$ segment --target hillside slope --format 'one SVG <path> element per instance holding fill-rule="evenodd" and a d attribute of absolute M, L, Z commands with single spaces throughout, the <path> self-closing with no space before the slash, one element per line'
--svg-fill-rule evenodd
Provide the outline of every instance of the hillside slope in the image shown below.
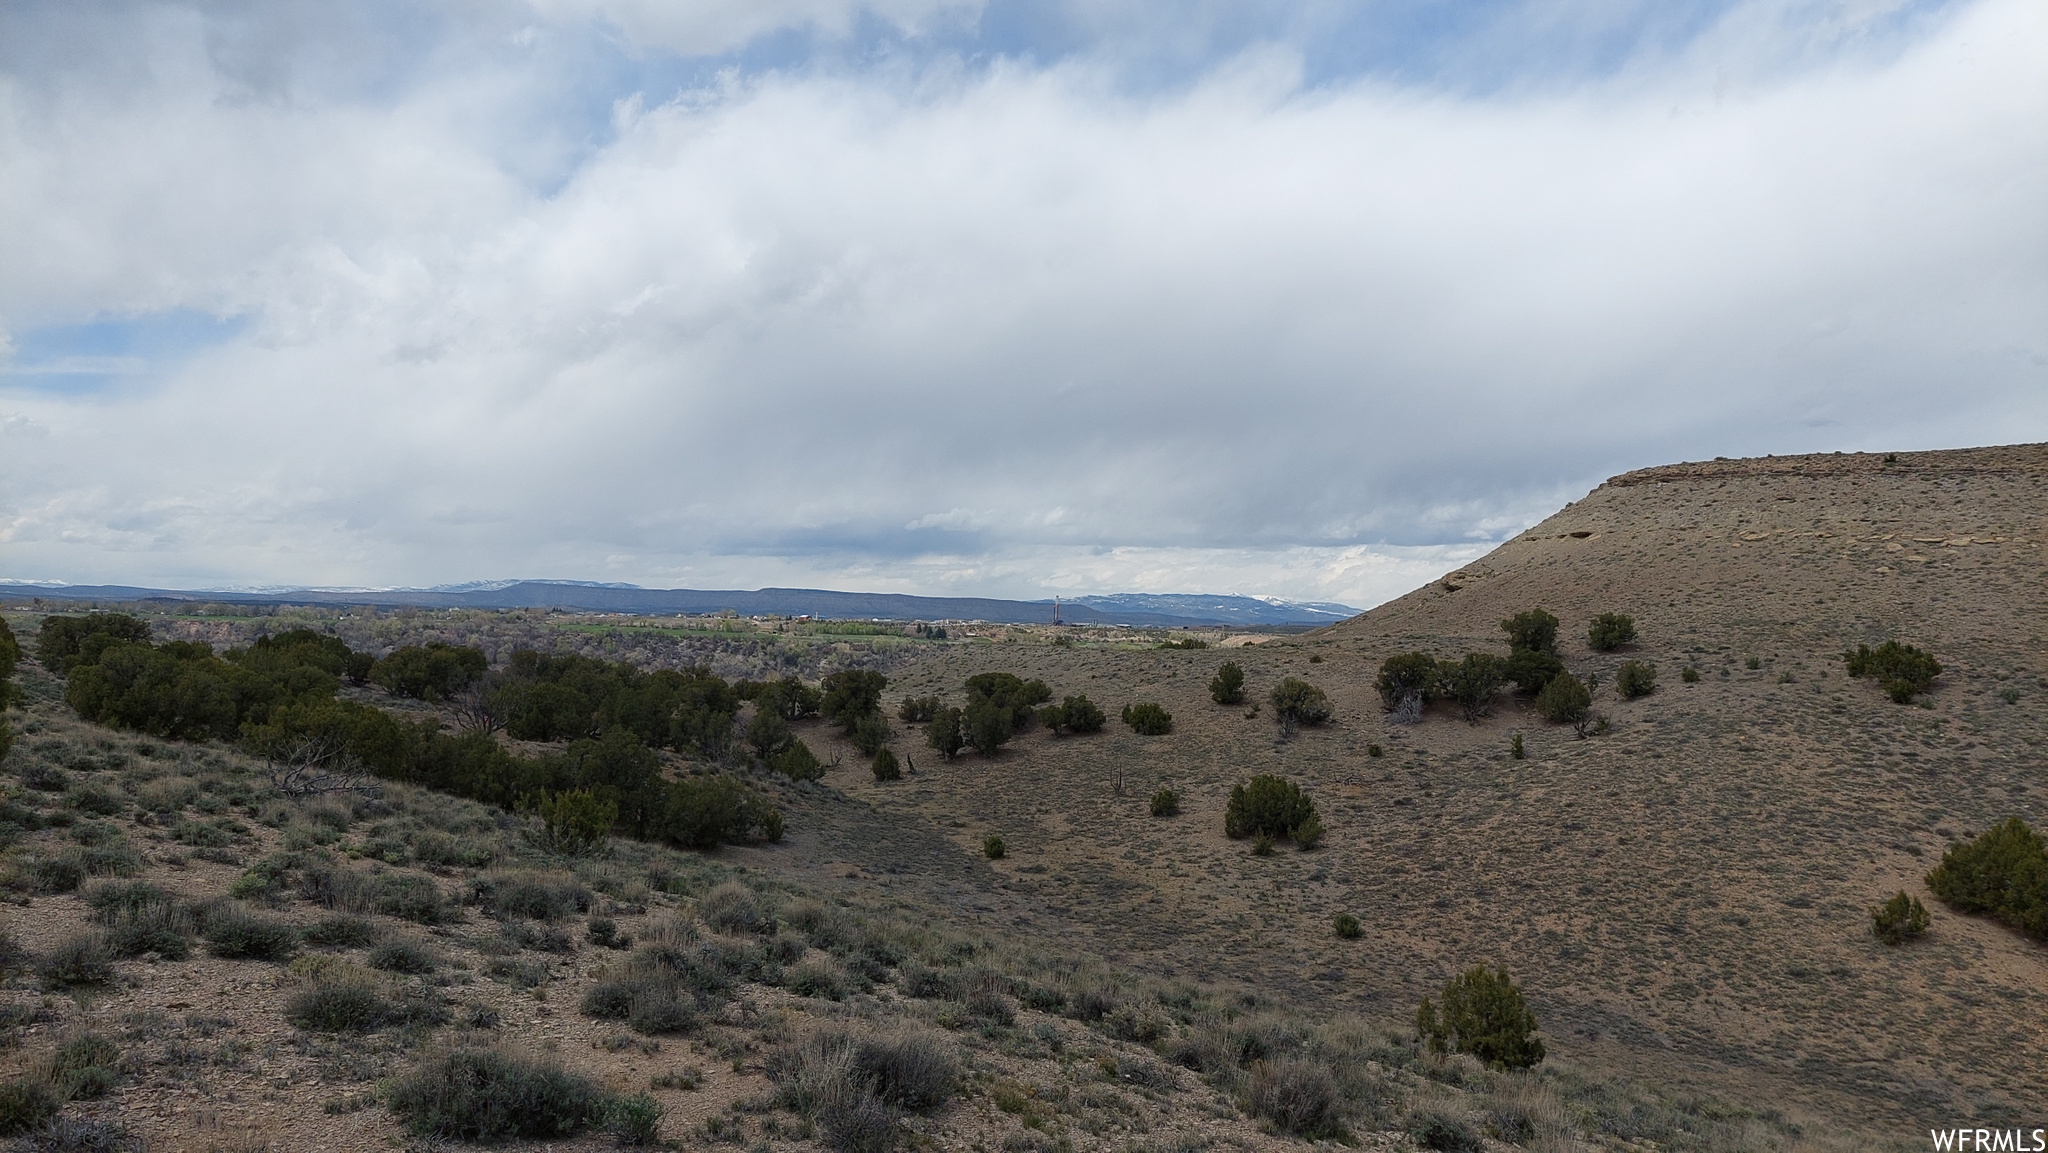
<path fill-rule="evenodd" d="M 1112 713 L 1129 700 L 1160 700 L 1176 717 L 1169 737 L 1024 735 L 998 757 L 941 762 L 904 734 L 922 770 L 902 785 L 874 785 L 855 767 L 829 779 L 865 806 L 829 806 L 809 815 L 819 871 L 891 870 L 887 823 L 914 818 L 950 836 L 965 855 L 991 830 L 1012 846 L 977 917 L 1077 941 L 1160 974 L 1203 974 L 1396 1018 L 1467 963 L 1506 963 L 1527 982 L 1557 1054 L 1786 1107 L 1896 1139 L 1948 1117 L 2022 1121 L 2048 1109 L 2038 1070 L 2048 1066 L 2048 952 L 1990 922 L 1950 914 L 1920 883 L 1949 842 L 2011 815 L 2045 821 L 2043 512 L 2048 512 L 2048 446 L 1946 453 L 1786 458 L 1676 466 L 1621 476 L 1453 576 L 1323 632 L 1226 652 L 1131 652 L 1029 645 L 936 652 L 903 672 L 890 691 L 958 693 L 964 676 L 996 667 L 1046 679 L 1056 693 L 1089 692 Z M 1573 671 L 1610 678 L 1622 659 L 1648 660 L 1663 673 L 1653 696 L 1625 702 L 1600 693 L 1611 731 L 1582 741 L 1507 696 L 1476 726 L 1438 709 L 1413 728 L 1390 725 L 1370 684 L 1381 660 L 1398 651 L 1505 651 L 1499 619 L 1538 605 L 1564 618 L 1561 651 Z M 1330 832 L 1324 850 L 1256 859 L 1219 831 L 1229 786 L 1259 770 L 1289 774 L 1320 800 Z M 1205 682 L 1224 658 L 1242 662 L 1253 702 L 1283 675 L 1327 688 L 1338 710 L 1334 724 L 1286 738 L 1269 719 L 1209 702 Z M 1895 706 L 1870 683 L 1844 678 L 1843 649 L 1895 637 L 1928 648 L 1947 668 L 1924 708 Z M 1869 937 L 1867 907 L 1903 887 L 1936 910 L 1928 939 L 1894 950 Z M 1587 618 L 1604 610 L 1634 614 L 1642 639 L 1618 653 L 1594 654 L 1584 642 Z M 1149 819 L 1144 799 L 1161 784 L 1182 793 L 1181 817 Z M 1336 941 L 1327 926 L 1339 910 L 1366 920 L 1362 941 Z M 1528 761 L 1507 756 L 1515 732 L 1527 735 Z"/>

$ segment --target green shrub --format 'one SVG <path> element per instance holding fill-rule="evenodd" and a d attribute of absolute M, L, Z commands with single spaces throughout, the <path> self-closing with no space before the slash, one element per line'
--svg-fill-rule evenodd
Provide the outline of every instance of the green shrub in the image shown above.
<path fill-rule="evenodd" d="M 394 1015 L 394 1007 L 369 983 L 362 981 L 314 982 L 287 997 L 283 1015 L 286 1021 L 302 1030 L 331 1033 L 375 1031 L 387 1023 Z"/>
<path fill-rule="evenodd" d="M 1100 732 L 1106 720 L 1104 712 L 1085 695 L 1067 696 L 1060 704 L 1047 706 L 1038 712 L 1038 721 L 1055 733 L 1069 733 L 1082 734 Z"/>
<path fill-rule="evenodd" d="M 1459 662 L 1444 661 L 1438 667 L 1438 693 L 1458 704 L 1466 721 L 1475 723 L 1489 713 L 1494 698 L 1505 680 L 1505 662 L 1491 654 L 1474 652 L 1468 654 Z"/>
<path fill-rule="evenodd" d="M 1510 757 L 1514 760 L 1521 760 L 1526 759 L 1526 751 L 1523 734 L 1518 732 L 1512 735 L 1510 745 Z"/>
<path fill-rule="evenodd" d="M 1623 662 L 1617 670 L 1615 685 L 1617 691 L 1624 699 L 1635 699 L 1649 694 L 1655 690 L 1656 671 L 1655 666 L 1632 660 Z"/>
<path fill-rule="evenodd" d="M 1179 798 L 1172 788 L 1161 788 L 1153 794 L 1150 800 L 1150 814 L 1155 817 L 1164 817 L 1176 815 L 1180 810 Z"/>
<path fill-rule="evenodd" d="M 1362 936 L 1362 926 L 1360 920 L 1354 915 L 1347 912 L 1336 913 L 1333 919 L 1333 925 L 1334 933 L 1338 938 L 1348 940 L 1357 939 Z"/>
<path fill-rule="evenodd" d="M 488 916 L 498 920 L 521 919 L 552 922 L 589 910 L 595 898 L 588 887 L 570 877 L 542 872 L 521 870 L 488 874 L 471 880 L 470 894 Z"/>
<path fill-rule="evenodd" d="M 1635 640 L 1637 635 L 1633 618 L 1627 615 L 1615 613 L 1605 613 L 1593 618 L 1589 626 L 1588 639 L 1589 646 L 1597 651 L 1610 651 Z"/>
<path fill-rule="evenodd" d="M 2044 839 L 2017 816 L 1995 826 L 1967 844 L 1953 844 L 1925 881 L 1935 895 L 1961 913 L 1985 913 L 2033 939 L 2048 941 L 2048 847 L 2044 847 Z"/>
<path fill-rule="evenodd" d="M 936 711 L 931 718 L 926 733 L 927 743 L 943 757 L 949 760 L 955 757 L 966 744 L 963 728 L 962 711 L 956 708 L 944 708 Z"/>
<path fill-rule="evenodd" d="M 1699 669 L 1692 665 L 1687 665 L 1681 669 L 1681 680 L 1687 684 L 1697 683 L 1702 679 Z"/>
<path fill-rule="evenodd" d="M 835 962 L 821 954 L 814 954 L 792 965 L 785 973 L 781 987 L 798 996 L 839 1001 L 845 996 L 847 989 L 846 975 Z"/>
<path fill-rule="evenodd" d="M 633 1096 L 617 1098 L 610 1103 L 605 1116 L 605 1128 L 615 1136 L 621 1145 L 632 1147 L 654 1145 L 660 1142 L 660 1123 L 668 1111 L 653 1097 L 645 1092 Z"/>
<path fill-rule="evenodd" d="M 1524 611 L 1502 620 L 1499 627 L 1507 634 L 1511 651 L 1528 651 L 1555 654 L 1559 619 L 1546 611 L 1539 608 Z"/>
<path fill-rule="evenodd" d="M 792 738 L 784 749 L 767 760 L 768 767 L 787 776 L 790 780 L 799 782 L 821 780 L 825 773 L 825 766 L 802 740 Z"/>
<path fill-rule="evenodd" d="M 940 699 L 934 695 L 904 698 L 899 707 L 898 717 L 906 723 L 928 723 L 937 715 L 941 706 Z"/>
<path fill-rule="evenodd" d="M 484 674 L 489 662 L 482 650 L 429 641 L 425 646 L 405 646 L 376 661 L 367 678 L 397 696 L 430 701 L 446 700 Z"/>
<path fill-rule="evenodd" d="M 1243 702 L 1245 675 L 1241 667 L 1235 662 L 1227 662 L 1221 665 L 1209 684 L 1209 691 L 1214 701 L 1220 705 L 1235 705 Z"/>
<path fill-rule="evenodd" d="M 370 951 L 366 961 L 370 968 L 390 972 L 413 975 L 432 973 L 439 967 L 434 952 L 422 942 L 404 939 L 393 939 L 379 945 Z"/>
<path fill-rule="evenodd" d="M 1285 1132 L 1304 1138 L 1334 1137 L 1342 1132 L 1341 1100 L 1335 1078 L 1320 1061 L 1292 1057 L 1258 1062 L 1253 1066 L 1246 1094 L 1248 1111 Z"/>
<path fill-rule="evenodd" d="M 367 945 L 377 940 L 379 933 L 374 924 L 366 918 L 344 915 L 324 917 L 304 930 L 303 938 L 306 943 L 327 947 L 350 948 Z"/>
<path fill-rule="evenodd" d="M 965 685 L 969 712 L 977 702 L 985 702 L 1008 712 L 1012 732 L 1022 732 L 1032 724 L 1036 707 L 1053 699 L 1051 690 L 1043 681 L 1035 679 L 1025 680 L 1009 673 L 984 673 L 967 678 Z"/>
<path fill-rule="evenodd" d="M 887 684 L 886 675 L 872 670 L 847 669 L 829 674 L 821 683 L 822 696 L 817 710 L 823 718 L 838 725 L 847 736 L 856 737 L 860 724 L 870 716 L 880 720 L 883 693 Z"/>
<path fill-rule="evenodd" d="M 1172 730 L 1173 724 L 1171 714 L 1158 704 L 1151 702 L 1141 702 L 1125 706 L 1121 715 L 1122 721 L 1140 735 L 1155 736 L 1169 734 Z"/>
<path fill-rule="evenodd" d="M 713 888 L 700 899 L 697 910 L 699 918 L 713 928 L 725 933 L 756 933 L 773 931 L 774 922 L 753 890 L 736 881 L 726 881 Z"/>
<path fill-rule="evenodd" d="M 74 892 L 85 880 L 87 875 L 82 861 L 76 853 L 63 853 L 52 856 L 34 856 L 22 866 L 22 877 L 35 892 L 43 894 Z"/>
<path fill-rule="evenodd" d="M 1308 816 L 1291 830 L 1290 835 L 1299 850 L 1306 852 L 1313 850 L 1319 846 L 1325 834 L 1325 830 L 1318 814 L 1310 812 Z"/>
<path fill-rule="evenodd" d="M 69 1037 L 59 1043 L 51 1059 L 50 1078 L 60 1096 L 70 1100 L 93 1099 L 105 1096 L 118 1081 L 121 1051 L 113 1041 L 98 1033 L 86 1032 Z"/>
<path fill-rule="evenodd" d="M 1924 934 L 1931 921 L 1925 906 L 1915 897 L 1900 890 L 1894 897 L 1870 910 L 1873 936 L 1887 945 L 1901 945 Z"/>
<path fill-rule="evenodd" d="M 1382 663 L 1374 684 L 1380 696 L 1384 710 L 1395 715 L 1397 720 L 1411 722 L 1420 718 L 1423 708 L 1435 691 L 1439 680 L 1437 661 L 1426 653 L 1412 652 L 1388 657 Z"/>
<path fill-rule="evenodd" d="M 579 1075 L 497 1050 L 459 1049 L 425 1061 L 392 1085 L 387 1096 L 388 1105 L 414 1134 L 431 1138 L 490 1142 L 513 1138 L 559 1138 L 572 1136 L 604 1120 L 612 1103 L 596 1084 Z"/>
<path fill-rule="evenodd" d="M 587 789 L 544 794 L 530 809 L 531 816 L 539 822 L 539 828 L 528 830 L 528 839 L 543 851 L 572 857 L 602 856 L 607 850 L 610 832 L 619 815 L 617 803 L 600 799 Z"/>
<path fill-rule="evenodd" d="M 1012 710 L 1003 704 L 985 698 L 972 701 L 963 712 L 961 720 L 961 734 L 966 744 L 985 756 L 992 756 L 1013 736 L 1015 725 Z"/>
<path fill-rule="evenodd" d="M 391 873 L 378 878 L 374 887 L 374 906 L 377 912 L 430 926 L 459 919 L 458 914 L 432 879 L 418 874 Z"/>
<path fill-rule="evenodd" d="M 1504 678 L 1524 694 L 1539 694 L 1551 681 L 1564 672 L 1563 662 L 1552 652 L 1529 649 L 1513 650 L 1502 668 Z"/>
<path fill-rule="evenodd" d="M 1578 724 L 1590 714 L 1591 692 L 1583 683 L 1568 673 L 1560 673 L 1549 682 L 1536 698 L 1536 710 L 1545 720 L 1559 724 Z"/>
<path fill-rule="evenodd" d="M 105 939 L 110 953 L 116 958 L 136 958 L 153 954 L 165 960 L 184 960 L 190 953 L 190 938 L 194 930 L 192 917 L 185 909 L 169 901 L 159 902 L 123 909 L 116 914 L 106 930 Z"/>
<path fill-rule="evenodd" d="M 1867 645 L 1859 645 L 1855 652 L 1845 654 L 1848 675 L 1853 678 L 1870 677 L 1879 681 L 1880 686 L 1895 703 L 1908 703 L 1915 694 L 1925 692 L 1942 672 L 1942 667 L 1928 654 L 1910 645 L 1902 645 L 1896 641 L 1887 641 L 1873 649 Z"/>
<path fill-rule="evenodd" d="M 300 940 L 298 933 L 288 923 L 245 913 L 232 908 L 212 912 L 206 919 L 203 932 L 213 954 L 224 959 L 253 960 L 282 963 L 298 951 Z"/>
<path fill-rule="evenodd" d="M 989 860 L 1000 860 L 1006 855 L 1006 848 L 1002 837 L 998 835 L 990 835 L 983 840 L 983 853 Z"/>
<path fill-rule="evenodd" d="M 1500 1069 L 1525 1069 L 1542 1062 L 1546 1053 L 1542 1042 L 1536 1035 L 1537 1024 L 1519 989 L 1503 967 L 1490 972 L 1483 966 L 1475 966 L 1448 983 L 1442 991 L 1442 1014 L 1425 997 L 1417 1011 L 1418 1036 L 1435 1052 L 1467 1053 L 1490 1067 Z"/>
<path fill-rule="evenodd" d="M 864 755 L 872 756 L 883 748 L 892 734 L 884 714 L 878 708 L 857 717 L 848 734 L 849 741 L 857 751 Z"/>
<path fill-rule="evenodd" d="M 1291 836 L 1316 816 L 1315 806 L 1297 785 L 1277 776 L 1263 773 L 1233 787 L 1226 807 L 1225 830 L 1228 837 L 1236 839 L 1263 834 L 1274 839 Z"/>
<path fill-rule="evenodd" d="M 892 751 L 885 747 L 878 750 L 874 755 L 871 762 L 871 769 L 875 782 L 887 782 L 901 780 L 903 775 L 898 761 Z"/>
<path fill-rule="evenodd" d="M 1480 1134 L 1464 1117 L 1435 1108 L 1424 1108 L 1409 1114 L 1406 1130 L 1419 1148 L 1447 1153 L 1479 1153 L 1485 1146 Z"/>
<path fill-rule="evenodd" d="M 1333 714 L 1332 706 L 1323 690 L 1300 679 L 1288 677 L 1273 686 L 1268 699 L 1274 710 L 1276 721 L 1284 727 L 1292 727 L 1297 725 L 1316 726 L 1327 722 Z"/>
<path fill-rule="evenodd" d="M 37 661 L 47 670 L 59 676 L 68 676 L 79 663 L 93 663 L 106 646 L 118 643 L 148 644 L 152 635 L 147 623 L 129 614 L 93 612 L 82 616 L 46 616 L 40 623 L 37 650 Z"/>
<path fill-rule="evenodd" d="M 61 988 L 106 984 L 115 977 L 112 953 L 104 936 L 97 933 L 85 933 L 67 938 L 46 955 L 38 967 L 38 974 L 46 988 Z"/>
<path fill-rule="evenodd" d="M 41 1128 L 57 1116 L 62 1104 L 54 1091 L 46 1084 L 38 1080 L 21 1079 L 0 1084 L 0 1136 L 10 1136 L 31 1132 Z"/>

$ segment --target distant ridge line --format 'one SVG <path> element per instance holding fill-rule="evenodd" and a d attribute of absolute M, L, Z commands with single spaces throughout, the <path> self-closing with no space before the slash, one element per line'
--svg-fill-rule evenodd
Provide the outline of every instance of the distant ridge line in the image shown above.
<path fill-rule="evenodd" d="M 38 598 L 48 601 L 160 601 L 194 603 L 497 609 L 531 608 L 635 614 L 714 614 L 728 610 L 743 615 L 903 621 L 970 620 L 1009 624 L 1051 623 L 1053 602 L 774 588 L 754 590 L 663 590 L 552 581 L 517 581 L 493 588 L 353 590 L 223 591 L 172 590 L 120 585 L 60 586 L 0 585 L 0 599 L 16 602 Z M 1147 627 L 1317 627 L 1348 617 L 1335 606 L 1281 604 L 1240 596 L 1191 597 L 1167 595 L 1122 594 L 1114 608 L 1063 599 L 1059 613 L 1066 624 Z"/>

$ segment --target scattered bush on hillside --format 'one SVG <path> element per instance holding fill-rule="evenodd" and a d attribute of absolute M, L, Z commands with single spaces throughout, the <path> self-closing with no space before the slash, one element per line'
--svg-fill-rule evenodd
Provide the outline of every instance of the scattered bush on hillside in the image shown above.
<path fill-rule="evenodd" d="M 1991 828 L 1971 842 L 1952 845 L 1925 882 L 1936 896 L 1961 913 L 1984 913 L 2033 939 L 2048 941 L 2048 848 L 2042 837 L 2017 816 Z"/>
<path fill-rule="evenodd" d="M 1173 726 L 1172 715 L 1156 702 L 1140 702 L 1124 706 L 1121 716 L 1122 721 L 1140 735 L 1154 736 L 1170 734 Z"/>
<path fill-rule="evenodd" d="M 1235 662 L 1227 662 L 1221 665 L 1209 684 L 1209 691 L 1214 701 L 1220 705 L 1235 705 L 1243 702 L 1245 675 L 1241 667 Z"/>
<path fill-rule="evenodd" d="M 368 678 L 396 696 L 432 701 L 444 701 L 452 698 L 462 689 L 481 677 L 488 668 L 488 660 L 480 649 L 429 642 L 422 646 L 403 646 L 377 661 Z"/>
<path fill-rule="evenodd" d="M 1458 703 L 1464 718 L 1470 723 L 1475 723 L 1490 712 L 1493 700 L 1505 680 L 1505 665 L 1501 659 L 1490 654 L 1473 652 L 1456 662 L 1444 661 L 1437 666 L 1438 692 L 1443 696 Z"/>
<path fill-rule="evenodd" d="M 821 684 L 821 696 L 817 711 L 826 720 L 838 725 L 846 735 L 852 736 L 865 717 L 881 714 L 882 695 L 887 685 L 887 676 L 874 670 L 848 669 L 829 674 Z"/>
<path fill-rule="evenodd" d="M 1323 690 L 1300 679 L 1289 677 L 1275 685 L 1268 696 L 1274 710 L 1276 722 L 1284 729 L 1291 730 L 1298 726 L 1318 726 L 1328 721 L 1333 714 L 1333 708 Z"/>
<path fill-rule="evenodd" d="M 1555 654 L 1559 619 L 1541 608 L 1522 611 L 1502 620 L 1499 627 L 1507 634 L 1511 651 L 1531 651 Z"/>
<path fill-rule="evenodd" d="M 47 616 L 40 622 L 37 646 L 37 660 L 48 671 L 62 677 L 68 677 L 74 668 L 81 664 L 95 663 L 105 647 L 121 643 L 149 644 L 151 637 L 150 625 L 130 614 L 94 612 L 81 616 Z"/>
<path fill-rule="evenodd" d="M 965 686 L 969 713 L 973 712 L 977 702 L 1008 711 L 1011 732 L 1025 732 L 1034 721 L 1036 707 L 1052 700 L 1052 691 L 1041 679 L 1023 680 L 1011 673 L 982 673 L 966 679 Z"/>
<path fill-rule="evenodd" d="M 298 950 L 301 941 L 298 932 L 287 923 L 253 915 L 230 908 L 213 911 L 205 919 L 203 933 L 213 954 L 224 959 L 253 960 L 281 963 L 290 959 Z"/>
<path fill-rule="evenodd" d="M 771 1054 L 765 1064 L 769 1078 L 778 1086 L 778 1101 L 816 1123 L 829 1147 L 847 1153 L 881 1153 L 894 1148 L 899 1138 L 899 1111 L 928 1111 L 953 1097 L 961 1077 L 959 1062 L 945 1040 L 926 1032 L 868 1033 L 830 1027 Z"/>
<path fill-rule="evenodd" d="M 978 698 L 971 701 L 961 715 L 961 735 L 965 744 L 984 756 L 993 756 L 1010 740 L 1015 730 L 1012 710 L 992 699 Z"/>
<path fill-rule="evenodd" d="M 984 855 L 991 860 L 998 860 L 1004 858 L 1006 854 L 1006 847 L 1003 838 L 998 835 L 990 835 L 985 838 L 983 842 Z"/>
<path fill-rule="evenodd" d="M 1610 651 L 1636 639 L 1635 622 L 1631 616 L 1617 613 L 1604 613 L 1592 619 L 1588 632 L 1588 644 L 1596 651 Z"/>
<path fill-rule="evenodd" d="M 1156 649 L 1179 650 L 1204 650 L 1210 647 L 1208 641 L 1194 637 L 1188 637 L 1177 640 L 1162 642 L 1156 645 Z"/>
<path fill-rule="evenodd" d="M 1180 810 L 1179 798 L 1172 788 L 1161 788 L 1152 795 L 1149 805 L 1150 814 L 1155 817 L 1175 816 Z"/>
<path fill-rule="evenodd" d="M 962 711 L 956 708 L 944 708 L 938 710 L 931 718 L 926 734 L 927 743 L 947 760 L 953 759 L 966 744 L 964 732 Z"/>
<path fill-rule="evenodd" d="M 1359 918 L 1352 914 L 1341 911 L 1333 916 L 1333 931 L 1338 938 L 1348 940 L 1357 939 L 1362 936 L 1362 926 Z"/>
<path fill-rule="evenodd" d="M 1569 673 L 1560 673 L 1548 683 L 1536 698 L 1536 710 L 1546 720 L 1555 724 L 1571 724 L 1577 727 L 1590 716 L 1591 692 L 1587 686 Z"/>
<path fill-rule="evenodd" d="M 848 734 L 848 739 L 855 749 L 864 756 L 872 756 L 883 749 L 892 734 L 886 719 L 880 710 L 878 709 L 859 715 Z"/>
<path fill-rule="evenodd" d="M 824 697 L 820 691 L 809 686 L 796 676 L 787 675 L 780 678 L 751 686 L 747 694 L 759 708 L 774 712 L 790 723 L 820 713 Z"/>
<path fill-rule="evenodd" d="M 509 1138 L 559 1138 L 572 1136 L 605 1120 L 612 1102 L 593 1081 L 553 1066 L 496 1050 L 460 1049 L 426 1060 L 392 1084 L 386 1099 L 390 1108 L 417 1136 L 491 1143 Z"/>
<path fill-rule="evenodd" d="M 941 707 L 940 699 L 934 695 L 921 696 L 904 698 L 899 707 L 898 714 L 900 719 L 907 723 L 928 723 L 937 715 Z"/>
<path fill-rule="evenodd" d="M 1468 1054 L 1495 1069 L 1525 1069 L 1542 1062 L 1546 1048 L 1536 1035 L 1537 1023 L 1519 988 L 1503 967 L 1490 972 L 1483 966 L 1474 966 L 1448 983 L 1441 993 L 1441 1013 L 1427 997 L 1419 1004 L 1416 1021 L 1419 1039 L 1435 1053 L 1455 1052 Z"/>
<path fill-rule="evenodd" d="M 1106 717 L 1102 710 L 1084 695 L 1065 697 L 1061 703 L 1047 706 L 1039 710 L 1037 716 L 1040 723 L 1056 734 L 1085 734 L 1099 732 L 1105 724 Z"/>
<path fill-rule="evenodd" d="M 890 749 L 884 747 L 877 751 L 871 761 L 871 769 L 875 782 L 887 782 L 901 780 L 903 775 L 898 760 Z"/>
<path fill-rule="evenodd" d="M 62 1097 L 72 1100 L 96 1099 L 106 1096 L 118 1082 L 122 1055 L 119 1047 L 105 1036 L 94 1032 L 84 1032 L 67 1037 L 58 1044 L 47 1065 L 47 1077 Z"/>
<path fill-rule="evenodd" d="M 1874 649 L 1867 645 L 1859 645 L 1855 652 L 1844 654 L 1849 676 L 1853 678 L 1871 677 L 1877 680 L 1885 693 L 1896 703 L 1907 704 L 1915 694 L 1927 691 L 1942 671 L 1941 665 L 1928 654 L 1911 645 L 1903 645 L 1896 641 L 1887 641 Z"/>
<path fill-rule="evenodd" d="M 1901 945 L 1924 934 L 1928 928 L 1931 920 L 1925 906 L 1915 897 L 1901 891 L 1881 905 L 1870 908 L 1872 932 L 1877 939 L 1888 945 Z"/>
<path fill-rule="evenodd" d="M 1311 1139 L 1341 1135 L 1341 1100 L 1335 1079 L 1321 1062 L 1302 1058 L 1284 1057 L 1254 1064 L 1245 1098 L 1250 1112 L 1288 1134 Z"/>
<path fill-rule="evenodd" d="M 1655 690 L 1656 670 L 1654 666 L 1642 662 L 1630 660 L 1622 662 L 1616 673 L 1615 688 L 1624 699 L 1635 699 L 1649 694 Z"/>
<path fill-rule="evenodd" d="M 538 827 L 527 829 L 526 836 L 529 841 L 546 852 L 573 857 L 600 857 L 608 851 L 609 833 L 617 817 L 617 804 L 600 800 L 587 790 L 576 790 L 543 797 L 531 806 L 530 812 Z"/>
<path fill-rule="evenodd" d="M 1439 679 L 1436 660 L 1426 653 L 1412 652 L 1390 657 L 1383 661 L 1375 681 L 1375 687 L 1381 697 L 1383 708 L 1395 723 L 1410 724 L 1419 721 L 1428 698 L 1434 693 Z"/>
<path fill-rule="evenodd" d="M 790 726 L 781 714 L 771 709 L 759 709 L 744 727 L 742 740 L 760 763 L 767 764 L 788 748 L 795 738 Z"/>
<path fill-rule="evenodd" d="M 1700 671 L 1696 666 L 1688 664 L 1681 669 L 1681 680 L 1688 684 L 1698 683 L 1701 679 Z"/>
<path fill-rule="evenodd" d="M 0 1084 L 0 1136 L 12 1136 L 40 1129 L 57 1116 L 63 1104 L 51 1087 L 41 1080 L 25 1078 Z"/>
<path fill-rule="evenodd" d="M 822 779 L 825 773 L 825 766 L 802 740 L 791 739 L 787 747 L 766 762 L 769 768 L 797 782 L 812 781 Z"/>
<path fill-rule="evenodd" d="M 1226 807 L 1225 832 L 1232 839 L 1261 836 L 1277 839 L 1293 837 L 1299 831 L 1315 840 L 1321 837 L 1321 825 L 1314 804 L 1298 786 L 1278 776 L 1261 774 L 1233 787 Z"/>
<path fill-rule="evenodd" d="M 45 988 L 54 989 L 107 984 L 116 976 L 112 955 L 105 937 L 98 933 L 84 933 L 67 938 L 43 957 L 37 971 Z"/>

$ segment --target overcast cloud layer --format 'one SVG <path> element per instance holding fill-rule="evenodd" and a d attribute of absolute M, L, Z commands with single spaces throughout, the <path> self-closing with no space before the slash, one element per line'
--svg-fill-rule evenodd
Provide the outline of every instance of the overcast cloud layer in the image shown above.
<path fill-rule="evenodd" d="M 1713 456 L 2048 440 L 2048 10 L 2038 3 L 1491 6 L 1272 4 L 1148 7 L 921 0 L 658 3 L 653 0 L 478 0 L 457 6 L 63 3 L 0 12 L 0 576 L 165 585 L 418 584 L 532 575 L 699 587 L 786 585 L 1025 597 L 1111 591 L 1230 591 L 1373 604 L 1458 564 L 1619 470 Z"/>

